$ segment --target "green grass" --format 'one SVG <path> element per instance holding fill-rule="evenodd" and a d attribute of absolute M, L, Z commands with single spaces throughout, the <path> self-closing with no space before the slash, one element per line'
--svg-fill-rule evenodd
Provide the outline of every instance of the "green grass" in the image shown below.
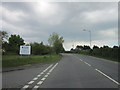
<path fill-rule="evenodd" d="M 92 56 L 98 58 L 104 59 L 117 62 L 120 62 L 120 60 L 111 58 L 110 57 L 106 57 L 93 55 L 88 54 L 84 53 L 78 53 L 81 54 L 89 56 Z"/>
<path fill-rule="evenodd" d="M 117 62 L 120 62 L 120 60 L 111 58 L 109 57 L 105 57 L 92 55 L 88 55 L 91 56 L 98 58 L 104 59 Z"/>
<path fill-rule="evenodd" d="M 27 56 L 13 55 L 3 55 L 2 58 L 2 66 L 5 67 L 11 67 L 25 65 L 30 64 L 34 64 L 46 62 L 54 62 L 60 60 L 61 56 L 59 55 L 35 55 Z"/>

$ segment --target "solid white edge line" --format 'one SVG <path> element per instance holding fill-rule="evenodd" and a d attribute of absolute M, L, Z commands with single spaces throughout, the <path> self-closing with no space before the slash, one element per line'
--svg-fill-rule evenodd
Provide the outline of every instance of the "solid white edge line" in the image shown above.
<path fill-rule="evenodd" d="M 101 71 L 97 69 L 94 69 L 97 71 L 108 78 L 109 79 L 115 83 L 119 85 L 120 85 L 120 83 L 113 79 L 112 78 Z"/>
<path fill-rule="evenodd" d="M 25 85 L 23 88 L 25 89 L 29 87 L 29 85 Z"/>

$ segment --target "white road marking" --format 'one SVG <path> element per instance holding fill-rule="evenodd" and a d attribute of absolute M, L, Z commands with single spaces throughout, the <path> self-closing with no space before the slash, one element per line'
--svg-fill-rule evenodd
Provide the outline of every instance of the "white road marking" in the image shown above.
<path fill-rule="evenodd" d="M 41 82 L 40 80 L 37 84 L 41 85 L 46 78 L 47 77 L 49 77 L 47 76 L 51 73 L 49 72 L 52 71 L 58 64 L 57 62 L 49 71 L 41 80 Z M 50 68 L 50 67 L 49 66 L 49 68 Z"/>
<path fill-rule="evenodd" d="M 85 62 L 83 62 L 89 66 L 91 66 L 89 63 Z"/>
<path fill-rule="evenodd" d="M 41 80 L 43 81 L 47 78 L 43 78 Z"/>
<path fill-rule="evenodd" d="M 38 75 L 36 76 L 38 77 L 33 78 L 34 81 L 31 81 L 27 83 L 29 84 L 33 84 L 36 79 L 37 80 L 42 74 L 44 74 L 44 71 L 45 72 L 50 68 L 54 65 L 53 64 L 51 65 L 44 70 L 43 71 L 43 72 L 42 72 Z M 29 85 L 26 85 L 22 88 L 25 89 L 29 87 Z M 40 81 L 39 83 L 38 81 L 38 84 L 42 84 L 43 82 L 44 81 Z M 36 86 L 33 88 L 38 88 L 40 86 Z M 51 73 L 46 73 L 49 75 Z M 43 78 L 41 79 L 45 80 L 46 78 L 45 79 Z M 46 76 L 47 78 L 47 75 Z"/>
<path fill-rule="evenodd" d="M 48 71 L 46 70 L 42 71 L 44 72 Z"/>
<path fill-rule="evenodd" d="M 48 76 L 50 73 L 47 73 Z"/>
<path fill-rule="evenodd" d="M 40 75 L 36 76 L 38 77 L 42 76 Z"/>
<path fill-rule="evenodd" d="M 42 72 L 45 72 L 54 65 L 51 65 Z"/>
<path fill-rule="evenodd" d="M 29 85 L 25 85 L 23 88 L 25 89 L 29 87 Z"/>
<path fill-rule="evenodd" d="M 82 60 L 80 59 L 80 61 L 84 61 Z"/>
<path fill-rule="evenodd" d="M 43 76 L 46 77 L 48 77 L 48 75 Z"/>
<path fill-rule="evenodd" d="M 31 81 L 27 84 L 31 84 L 35 82 L 34 81 Z"/>
<path fill-rule="evenodd" d="M 43 82 L 44 81 L 40 81 L 36 84 L 40 84 L 40 86 Z"/>
<path fill-rule="evenodd" d="M 117 84 L 120 85 L 120 83 L 116 81 L 101 71 L 97 69 L 94 69 L 97 71 L 112 81 Z"/>
<path fill-rule="evenodd" d="M 41 74 L 41 75 L 45 73 L 43 72 L 39 74 Z"/>
<path fill-rule="evenodd" d="M 53 71 L 53 70 L 58 64 L 57 62 L 49 71 L 49 73 Z"/>
<path fill-rule="evenodd" d="M 54 70 L 52 69 L 48 72 L 50 73 Z"/>
<path fill-rule="evenodd" d="M 32 80 L 37 80 L 39 78 L 35 78 Z"/>
<path fill-rule="evenodd" d="M 39 86 L 35 86 L 32 88 L 36 89 L 40 87 Z"/>
<path fill-rule="evenodd" d="M 43 72 L 45 72 L 54 65 L 50 65 L 49 67 L 44 70 L 44 71 L 40 73 L 41 75 L 45 73 Z"/>

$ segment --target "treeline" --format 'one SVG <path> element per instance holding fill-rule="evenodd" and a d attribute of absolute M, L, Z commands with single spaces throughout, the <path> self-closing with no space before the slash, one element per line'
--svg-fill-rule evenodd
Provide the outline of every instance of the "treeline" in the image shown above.
<path fill-rule="evenodd" d="M 2 53 L 3 55 L 14 54 L 19 54 L 20 45 L 30 45 L 31 47 L 31 54 L 36 55 L 37 55 L 54 54 L 52 53 L 57 54 L 58 54 L 62 52 L 64 52 L 63 43 L 64 42 L 63 37 L 61 37 L 56 33 L 52 33 L 48 39 L 48 41 L 49 45 L 44 45 L 42 41 L 41 43 L 35 42 L 27 44 L 25 44 L 24 40 L 21 36 L 20 38 L 20 35 L 16 35 L 16 34 L 8 36 L 7 32 L 5 31 L 0 31 L 1 36 L 2 40 Z"/>
<path fill-rule="evenodd" d="M 76 53 L 88 55 L 95 56 L 99 57 L 113 60 L 118 61 L 120 56 L 119 52 L 120 50 L 120 46 L 115 46 L 111 47 L 107 46 L 99 47 L 94 45 L 92 49 L 88 46 L 84 45 L 85 46 L 78 46 L 80 45 L 76 46 L 76 48 L 74 49 L 70 49 L 72 50 L 68 53 Z"/>

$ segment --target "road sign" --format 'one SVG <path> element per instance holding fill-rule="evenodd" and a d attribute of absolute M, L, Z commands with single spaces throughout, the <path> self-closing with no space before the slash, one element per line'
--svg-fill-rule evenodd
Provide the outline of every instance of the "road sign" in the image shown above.
<path fill-rule="evenodd" d="M 30 55 L 31 53 L 31 46 L 20 46 L 20 55 Z"/>

